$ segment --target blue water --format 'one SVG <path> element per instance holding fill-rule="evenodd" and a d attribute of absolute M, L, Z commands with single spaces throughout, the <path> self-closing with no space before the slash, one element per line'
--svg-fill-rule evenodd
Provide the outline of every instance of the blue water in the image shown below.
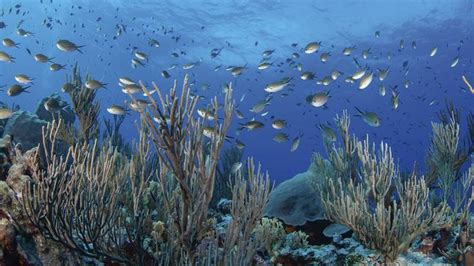
<path fill-rule="evenodd" d="M 117 84 L 119 77 L 125 76 L 148 83 L 155 81 L 163 90 L 167 90 L 176 78 L 181 85 L 185 72 L 191 75 L 196 93 L 207 97 L 222 96 L 223 83 L 232 82 L 235 88 L 234 96 L 247 120 L 234 119 L 234 126 L 228 134 L 246 143 L 245 156 L 253 156 L 268 170 L 273 180 L 279 182 L 307 169 L 312 153 L 323 151 L 321 133 L 316 126 L 329 120 L 334 127 L 333 118 L 345 108 L 354 116 L 356 106 L 363 110 L 376 112 L 382 118 L 381 127 L 371 128 L 358 117 L 352 116 L 352 132 L 361 137 L 366 134 L 375 142 L 386 141 L 391 144 L 395 157 L 399 158 L 401 169 L 410 170 L 415 160 L 422 169 L 430 139 L 431 122 L 437 120 L 436 112 L 443 109 L 445 100 L 451 101 L 465 113 L 473 109 L 474 98 L 461 79 L 462 74 L 474 83 L 474 12 L 472 0 L 350 1 L 202 1 L 124 1 L 88 1 L 48 0 L 22 1 L 0 0 L 1 20 L 9 26 L 0 30 L 0 37 L 12 39 L 20 44 L 20 49 L 0 47 L 15 57 L 15 63 L 0 62 L 0 85 L 11 85 L 15 83 L 14 76 L 21 73 L 29 75 L 35 79 L 30 92 L 12 98 L 1 92 L 0 101 L 10 104 L 15 103 L 25 110 L 34 111 L 39 100 L 57 91 L 65 99 L 69 98 L 60 89 L 73 64 L 78 62 L 82 72 L 89 72 L 93 78 L 109 84 L 97 94 L 102 106 L 102 116 L 112 118 L 105 108 L 112 104 L 121 104 L 130 99 L 121 92 Z M 367 65 L 372 69 L 391 67 L 384 83 L 388 94 L 382 98 L 378 93 L 378 86 L 382 83 L 376 78 L 366 90 L 359 90 L 357 84 L 344 83 L 344 77 L 352 75 L 357 69 L 352 60 L 354 55 L 363 66 Z M 293 77 L 291 91 L 287 88 L 275 94 L 264 118 L 248 111 L 255 103 L 265 98 L 265 85 L 285 77 Z M 287 120 L 289 126 L 282 131 L 289 134 L 291 140 L 280 145 L 271 139 L 278 132 L 271 127 L 271 116 Z M 275 66 L 290 57 L 295 51 L 301 56 L 294 61 L 303 64 L 303 71 L 315 72 L 317 79 L 310 81 L 301 81 L 299 71 L 285 63 L 280 67 Z M 27 47 L 33 54 L 42 53 L 54 58 L 55 62 L 67 65 L 67 70 L 52 73 L 46 64 L 37 63 L 26 51 Z M 329 90 L 331 96 L 325 109 L 313 107 L 305 103 L 305 97 L 312 93 Z M 64 53 L 54 46 L 58 39 L 67 39 L 84 46 L 83 53 Z M 237 125 L 254 117 L 265 124 L 265 128 L 236 135 Z M 131 68 L 130 61 L 133 57 L 132 46 L 149 55 L 150 60 L 145 67 Z M 121 132 L 129 139 L 136 136 L 134 122 L 139 116 L 134 114 L 127 117 Z M 269 61 L 275 65 L 263 71 L 257 70 L 263 50 L 276 49 Z M 316 81 L 331 73 L 334 68 L 345 74 L 328 86 L 317 85 Z M 391 108 L 389 88 L 397 85 L 400 93 L 400 106 L 396 111 Z M 307 55 L 301 50 L 306 44 L 318 40 L 323 44 L 318 53 Z M 234 77 L 225 69 L 226 65 L 246 65 L 242 76 Z M 16 35 L 16 24 L 22 19 L 26 20 L 21 26 L 35 35 L 26 38 Z M 290 152 L 290 141 L 301 133 L 303 135 L 299 150 Z M 164 79 L 159 73 L 173 64 L 177 64 L 169 79 Z M 342 56 L 342 48 L 356 45 L 353 57 Z M 114 39 L 117 24 L 125 24 L 127 32 Z M 181 65 L 203 59 L 194 69 L 183 70 Z M 331 56 L 326 64 L 318 60 L 321 52 L 330 52 Z M 149 37 L 158 40 L 162 46 L 158 48 L 148 46 Z M 219 56 L 211 59 L 210 52 L 214 48 L 223 48 Z M 362 59 L 361 51 L 370 48 L 371 54 L 367 60 Z M 43 19 L 52 18 L 51 29 L 43 25 Z M 457 67 L 449 67 L 456 55 L 460 58 Z M 402 64 L 408 60 L 409 73 L 405 76 Z M 439 50 L 433 58 L 428 55 L 434 46 Z M 200 87 L 205 83 L 210 84 L 210 89 L 204 92 Z M 186 53 L 175 58 L 169 54 L 182 51 Z M 399 42 L 403 39 L 406 47 L 399 51 Z M 412 49 L 411 42 L 416 40 L 417 50 Z M 15 4 L 22 4 L 17 16 Z M 409 89 L 403 88 L 406 80 L 410 81 Z M 215 72 L 214 67 L 223 64 L 221 70 Z M 376 31 L 380 31 L 380 38 L 373 36 Z M 245 93 L 245 101 L 238 102 Z"/>

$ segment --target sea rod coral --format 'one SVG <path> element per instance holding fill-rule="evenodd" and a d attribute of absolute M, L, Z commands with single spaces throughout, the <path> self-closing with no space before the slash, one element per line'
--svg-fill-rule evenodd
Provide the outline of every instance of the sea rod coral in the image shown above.
<path fill-rule="evenodd" d="M 194 264 L 241 265 L 251 263 L 256 252 L 265 245 L 262 234 L 256 234 L 255 229 L 259 224 L 271 188 L 268 175 L 249 158 L 245 172 L 238 170 L 231 185 L 231 221 L 224 229 L 224 234 L 218 233 L 214 222 L 208 211 L 214 190 L 217 166 L 233 110 L 232 93 L 230 88 L 224 99 L 224 118 L 222 122 L 218 121 L 219 104 L 215 98 L 212 103 L 215 111 L 210 138 L 206 139 L 202 133 L 208 122 L 195 117 L 196 97 L 191 97 L 187 77 L 179 96 L 176 82 L 168 95 L 163 95 L 156 85 L 158 100 L 154 100 L 143 85 L 143 89 L 152 105 L 139 110 L 142 120 L 139 129 L 139 139 L 128 154 L 108 141 L 102 143 L 96 138 L 85 138 L 70 146 L 66 154 L 61 154 L 57 148 L 58 135 L 62 129 L 62 119 L 54 120 L 43 129 L 43 142 L 40 149 L 36 149 L 36 161 L 30 170 L 31 180 L 25 183 L 19 199 L 30 222 L 47 239 L 52 240 L 81 255 L 105 262 L 116 262 L 135 265 L 185 265 Z"/>

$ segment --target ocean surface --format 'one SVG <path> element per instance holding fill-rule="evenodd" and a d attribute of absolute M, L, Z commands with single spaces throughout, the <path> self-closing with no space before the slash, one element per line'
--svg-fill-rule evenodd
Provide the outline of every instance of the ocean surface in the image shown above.
<path fill-rule="evenodd" d="M 57 91 L 65 101 L 70 99 L 60 90 L 76 61 L 82 72 L 105 84 L 98 92 L 102 117 L 111 118 L 106 108 L 114 104 L 123 106 L 131 98 L 122 92 L 117 79 L 125 76 L 148 85 L 153 81 L 166 92 L 176 78 L 180 87 L 185 74 L 189 74 L 194 94 L 203 96 L 198 107 L 206 106 L 212 97 L 222 98 L 225 83 L 232 83 L 234 99 L 244 119 L 234 116 L 228 147 L 237 140 L 245 143 L 244 157 L 251 156 L 269 171 L 271 178 L 278 183 L 306 170 L 314 152 L 324 150 L 320 125 L 326 124 L 335 129 L 333 118 L 346 109 L 351 115 L 351 132 L 362 138 L 366 133 L 373 142 L 385 141 L 390 144 L 402 170 L 412 170 L 415 161 L 418 169 L 423 170 L 430 139 L 432 121 L 437 121 L 437 112 L 445 109 L 445 102 L 451 102 L 465 114 L 474 110 L 474 96 L 461 76 L 474 85 L 474 4 L 473 0 L 331 1 L 315 1 L 219 0 L 199 1 L 117 0 L 103 1 L 40 0 L 22 1 L 0 0 L 0 19 L 6 26 L 0 29 L 0 39 L 8 38 L 19 44 L 18 48 L 1 46 L 0 50 L 14 57 L 14 62 L 0 62 L 0 101 L 8 105 L 17 104 L 22 110 L 34 111 L 40 100 Z M 249 109 L 269 95 L 265 87 L 286 77 L 291 81 L 280 91 L 271 93 L 271 99 L 261 113 L 253 113 Z M 7 96 L 6 89 L 17 83 L 14 78 L 18 73 L 27 75 L 34 80 L 27 92 L 13 97 Z M 129 140 L 137 137 L 135 123 L 140 116 L 130 111 L 120 132 Z M 360 89 L 360 80 L 344 81 L 361 68 L 374 76 L 367 88 Z M 46 55 L 66 68 L 53 73 L 46 64 L 36 62 L 33 57 L 38 52 Z M 356 107 L 363 111 L 375 112 L 380 119 L 380 126 L 369 126 L 358 114 Z M 317 107 L 306 101 L 307 97 L 319 92 L 327 92 L 329 96 L 324 106 Z M 68 40 L 81 47 L 81 51 L 65 52 L 57 48 L 57 40 Z M 263 128 L 249 131 L 238 127 L 254 118 L 264 124 Z M 131 63 L 139 50 L 148 57 L 134 68 Z M 272 128 L 272 121 L 276 119 L 286 120 L 286 127 L 279 130 Z M 317 52 L 307 53 L 304 47 L 313 42 L 321 43 Z M 278 143 L 273 138 L 279 131 L 289 135 L 286 142 Z M 392 88 L 398 94 L 399 104 L 396 110 L 391 102 Z M 336 79 L 320 83 L 335 70 L 342 74 Z M 225 69 L 230 66 L 244 67 L 238 76 Z M 290 151 L 291 142 L 300 137 L 300 145 L 294 152 Z M 19 36 L 18 27 L 31 32 L 30 37 Z M 315 77 L 302 81 L 301 76 L 306 70 Z M 380 81 L 380 70 L 389 68 L 385 80 Z M 272 63 L 267 69 L 257 69 L 261 62 Z M 343 55 L 343 49 L 354 47 L 349 55 Z M 460 130 L 465 134 L 466 124 L 463 118 Z M 386 88 L 385 96 L 380 95 L 380 85 Z M 264 51 L 272 51 L 264 62 Z M 329 53 L 326 60 L 321 60 L 322 53 Z M 162 71 L 166 71 L 171 77 L 165 78 Z M 194 67 L 182 69 L 191 63 Z M 160 42 L 156 46 L 150 40 Z"/>

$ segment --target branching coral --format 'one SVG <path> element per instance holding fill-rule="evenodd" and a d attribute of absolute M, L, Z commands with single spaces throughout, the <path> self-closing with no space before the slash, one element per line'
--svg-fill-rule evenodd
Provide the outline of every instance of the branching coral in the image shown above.
<path fill-rule="evenodd" d="M 89 141 L 98 137 L 99 131 L 99 121 L 100 103 L 95 100 L 97 91 L 86 88 L 80 74 L 80 73 L 77 63 L 73 68 L 71 77 L 68 77 L 68 83 L 73 85 L 74 89 L 69 92 L 73 105 L 73 109 L 79 121 L 80 129 L 78 137 L 80 141 Z M 85 81 L 90 80 L 89 76 L 86 75 Z"/>
<path fill-rule="evenodd" d="M 270 182 L 268 173 L 261 173 L 260 164 L 256 169 L 252 159 L 248 159 L 248 175 L 246 179 L 242 176 L 241 172 L 237 175 L 235 183 L 232 186 L 232 203 L 231 212 L 232 220 L 227 229 L 226 236 L 223 246 L 223 255 L 221 261 L 222 265 L 250 265 L 257 250 L 266 247 L 267 236 L 259 234 L 255 235 L 254 231 L 263 215 L 263 210 L 268 200 L 270 189 Z"/>
<path fill-rule="evenodd" d="M 260 165 L 256 167 L 250 158 L 246 170 L 238 169 L 235 173 L 235 180 L 230 183 L 232 201 L 231 206 L 232 219 L 221 236 L 208 212 L 215 185 L 216 169 L 233 110 L 231 90 L 226 94 L 224 106 L 224 117 L 222 125 L 217 119 L 219 109 L 217 99 L 213 99 L 214 119 L 212 126 L 207 126 L 207 120 L 196 119 L 194 111 L 197 99 L 191 96 L 186 77 L 180 98 L 177 94 L 176 83 L 166 97 L 157 88 L 158 104 L 143 86 L 143 90 L 150 98 L 151 105 L 140 110 L 142 121 L 139 131 L 139 139 L 128 154 L 107 142 L 100 145 L 96 137 L 93 141 L 79 141 L 70 147 L 66 156 L 61 156 L 57 149 L 57 137 L 64 128 L 61 119 L 55 120 L 44 129 L 41 153 L 45 159 L 44 165 L 37 162 L 31 168 L 31 181 L 23 187 L 21 200 L 24 210 L 31 222 L 44 236 L 57 242 L 74 251 L 100 260 L 140 265 L 156 264 L 165 265 L 211 264 L 228 265 L 235 263 L 239 265 L 251 263 L 256 252 L 267 243 L 254 231 L 263 215 L 263 209 L 268 200 L 270 189 L 269 175 L 261 172 Z M 150 142 L 155 145 L 155 152 L 151 151 Z M 205 142 L 204 135 L 210 138 Z"/>
<path fill-rule="evenodd" d="M 453 217 L 462 207 L 469 209 L 470 203 L 466 197 L 472 179 L 468 177 L 463 178 L 462 187 L 454 197 L 456 205 L 452 210 L 448 205 L 448 198 L 434 207 L 431 202 L 429 186 L 423 177 L 417 177 L 413 174 L 405 180 L 401 178 L 389 146 L 382 142 L 377 153 L 374 145 L 369 145 L 368 137 L 364 142 L 359 141 L 354 137 L 348 143 L 348 115 L 344 112 L 342 117 L 337 117 L 336 121 L 344 140 L 342 148 L 327 146 L 329 157 L 329 161 L 324 160 L 319 154 L 314 156 L 313 168 L 322 175 L 322 180 L 316 183 L 316 187 L 320 194 L 328 218 L 333 221 L 347 226 L 353 230 L 358 240 L 367 247 L 380 251 L 388 262 L 395 260 L 399 254 L 405 252 L 416 237 L 426 232 L 451 226 Z M 452 121 L 449 125 L 434 125 L 434 141 L 437 151 L 444 150 L 443 154 L 436 159 L 438 164 L 444 163 L 452 167 L 456 155 L 459 130 L 458 124 Z M 450 181 L 443 185 L 447 190 L 454 185 L 454 181 Z M 355 169 L 355 178 L 349 169 Z M 453 159 L 445 161 L 448 157 Z"/>
<path fill-rule="evenodd" d="M 61 119 L 43 130 L 43 144 L 47 167 L 44 171 L 38 168 L 33 171 L 32 176 L 33 182 L 27 183 L 22 192 L 24 210 L 31 221 L 45 236 L 87 256 L 98 258 L 108 258 L 113 260 L 125 262 L 126 258 L 120 254 L 120 246 L 127 241 L 121 232 L 122 222 L 121 218 L 119 196 L 123 191 L 126 175 L 125 164 L 118 162 L 120 158 L 117 153 L 112 147 L 106 146 L 98 148 L 97 141 L 90 145 L 82 143 L 71 146 L 65 159 L 56 154 L 56 139 Z"/>
<path fill-rule="evenodd" d="M 143 86 L 144 91 L 149 98 L 152 107 L 141 111 L 141 116 L 148 128 L 159 158 L 159 179 L 163 189 L 163 199 L 166 212 L 170 213 L 174 236 L 177 240 L 174 244 L 173 250 L 182 251 L 190 263 L 194 262 L 197 246 L 209 229 L 207 225 L 208 207 L 212 198 L 215 181 L 215 174 L 220 154 L 231 119 L 234 106 L 231 100 L 231 88 L 226 95 L 224 105 L 224 117 L 222 125 L 217 121 L 219 106 L 215 98 L 213 102 L 214 116 L 214 122 L 212 128 L 206 128 L 206 120 L 197 120 L 193 117 L 198 97 L 191 97 L 188 83 L 188 79 L 186 75 L 180 98 L 177 94 L 177 85 L 176 81 L 168 96 L 162 95 L 156 84 L 153 84 L 159 98 L 158 102 L 151 96 L 147 89 Z M 179 194 L 173 190 L 168 190 L 169 174 L 174 177 L 179 187 Z M 210 130 L 209 153 L 205 152 L 203 131 L 206 129 Z"/>
<path fill-rule="evenodd" d="M 234 178 L 236 174 L 235 169 L 236 164 L 241 163 L 243 154 L 242 150 L 239 149 L 235 146 L 233 146 L 228 149 L 224 151 L 218 166 L 216 174 L 214 193 L 213 197 L 211 201 L 211 207 L 215 208 L 219 200 L 224 198 L 229 199 L 232 197 L 232 193 L 230 183 L 234 181 Z"/>

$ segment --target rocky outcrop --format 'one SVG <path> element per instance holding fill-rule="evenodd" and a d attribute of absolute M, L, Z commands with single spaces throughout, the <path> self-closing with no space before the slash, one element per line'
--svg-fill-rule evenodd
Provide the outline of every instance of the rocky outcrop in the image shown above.
<path fill-rule="evenodd" d="M 7 134 L 13 137 L 14 141 L 21 144 L 24 150 L 28 150 L 32 148 L 37 146 L 41 142 L 42 136 L 42 127 L 47 125 L 47 121 L 40 119 L 37 115 L 30 112 L 24 111 L 17 111 L 9 118 L 7 123 L 5 127 L 4 136 Z"/>
<path fill-rule="evenodd" d="M 283 221 L 285 224 L 293 226 L 301 226 L 308 222 L 312 222 L 318 220 L 324 220 L 324 210 L 321 204 L 318 193 L 314 189 L 312 183 L 317 178 L 317 174 L 312 171 L 311 167 L 306 172 L 298 174 L 292 178 L 287 180 L 279 185 L 271 192 L 269 201 L 265 210 L 265 216 L 277 218 Z"/>

